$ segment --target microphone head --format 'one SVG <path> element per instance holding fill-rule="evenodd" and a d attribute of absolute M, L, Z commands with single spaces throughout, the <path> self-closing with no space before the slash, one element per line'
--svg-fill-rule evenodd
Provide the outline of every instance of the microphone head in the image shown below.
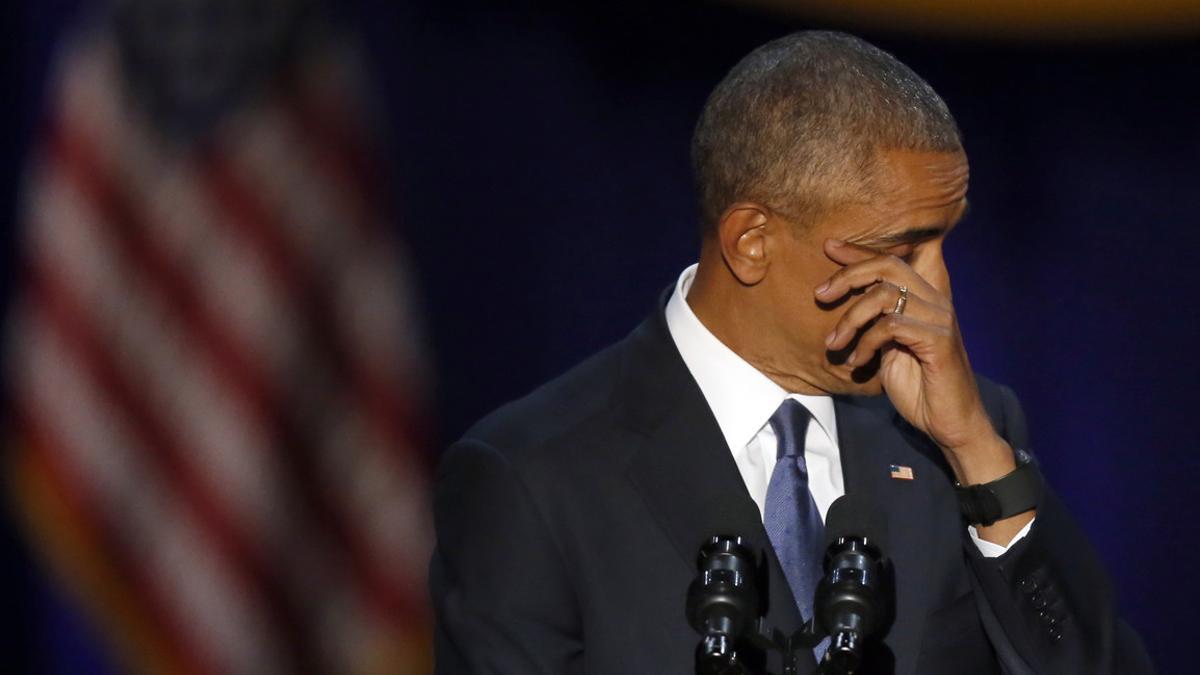
<path fill-rule="evenodd" d="M 886 511 L 871 497 L 861 494 L 846 494 L 833 502 L 828 511 L 825 523 L 825 548 L 827 549 L 841 538 L 864 538 L 880 551 L 888 551 Z"/>

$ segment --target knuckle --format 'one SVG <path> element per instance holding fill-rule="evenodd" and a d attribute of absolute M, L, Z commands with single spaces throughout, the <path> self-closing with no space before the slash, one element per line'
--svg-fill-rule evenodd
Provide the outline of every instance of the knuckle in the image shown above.
<path fill-rule="evenodd" d="M 881 280 L 867 292 L 874 300 L 888 300 L 893 294 L 898 292 L 893 285 L 886 281 Z"/>
<path fill-rule="evenodd" d="M 943 307 L 938 307 L 937 309 L 939 313 L 940 324 L 945 327 L 951 327 L 956 325 L 956 318 L 953 310 Z"/>

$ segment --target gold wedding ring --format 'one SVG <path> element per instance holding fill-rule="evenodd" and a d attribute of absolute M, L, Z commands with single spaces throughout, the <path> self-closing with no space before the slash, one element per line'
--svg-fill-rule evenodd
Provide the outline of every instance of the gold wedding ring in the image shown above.
<path fill-rule="evenodd" d="M 899 297 L 892 312 L 894 314 L 903 314 L 908 300 L 908 286 L 899 286 Z"/>

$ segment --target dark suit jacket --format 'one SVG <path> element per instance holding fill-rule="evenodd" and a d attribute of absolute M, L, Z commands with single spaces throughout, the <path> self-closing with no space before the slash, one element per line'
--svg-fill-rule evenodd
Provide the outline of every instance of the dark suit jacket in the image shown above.
<path fill-rule="evenodd" d="M 683 609 L 699 546 L 712 534 L 741 534 L 766 558 L 767 625 L 791 632 L 800 619 L 762 524 L 709 407 L 670 338 L 660 310 L 626 338 L 561 377 L 482 420 L 445 454 L 438 472 L 435 501 L 437 541 L 430 581 L 436 616 L 436 673 L 679 675 L 693 672 L 697 636 L 687 624 Z M 966 533 L 942 453 L 895 412 L 886 397 L 838 397 L 835 401 L 846 491 L 870 493 L 889 510 L 890 552 L 896 575 L 895 618 L 883 642 L 873 649 L 869 672 L 925 675 L 1007 673 L 1123 675 L 1152 672 L 1138 638 L 1116 617 L 1113 590 L 1092 548 L 1053 495 L 1046 493 L 1030 534 L 1000 559 L 984 559 Z M 1010 390 L 981 381 L 981 395 L 997 429 L 1014 447 L 1027 447 L 1025 421 Z M 890 478 L 891 464 L 912 467 L 914 481 Z M 778 660 L 762 664 L 779 673 Z"/>

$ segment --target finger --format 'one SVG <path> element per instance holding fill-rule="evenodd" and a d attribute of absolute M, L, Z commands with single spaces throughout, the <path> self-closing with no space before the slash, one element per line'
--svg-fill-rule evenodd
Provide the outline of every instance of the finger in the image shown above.
<path fill-rule="evenodd" d="M 879 251 L 838 239 L 826 239 L 824 245 L 824 251 L 829 258 L 841 265 L 847 265 L 861 262 L 880 255 Z"/>
<path fill-rule="evenodd" d="M 865 363 L 873 357 L 874 353 L 889 343 L 894 342 L 907 348 L 920 360 L 927 363 L 937 351 L 952 335 L 952 329 L 934 325 L 900 314 L 887 314 L 862 334 L 853 352 L 846 358 L 845 365 L 850 366 Z"/>
<path fill-rule="evenodd" d="M 880 316 L 893 313 L 898 305 L 901 295 L 900 288 L 889 282 L 881 282 L 873 287 L 846 310 L 825 341 L 827 348 L 836 351 L 846 347 L 861 328 Z M 942 326 L 949 326 L 953 321 L 953 316 L 944 308 L 927 302 L 910 291 L 904 306 L 904 315 L 925 322 Z"/>
<path fill-rule="evenodd" d="M 885 280 L 897 286 L 905 286 L 928 302 L 942 306 L 949 304 L 944 295 L 896 256 L 876 254 L 874 257 L 842 267 L 815 290 L 816 297 L 823 302 L 833 302 L 855 289 L 864 288 Z"/>

